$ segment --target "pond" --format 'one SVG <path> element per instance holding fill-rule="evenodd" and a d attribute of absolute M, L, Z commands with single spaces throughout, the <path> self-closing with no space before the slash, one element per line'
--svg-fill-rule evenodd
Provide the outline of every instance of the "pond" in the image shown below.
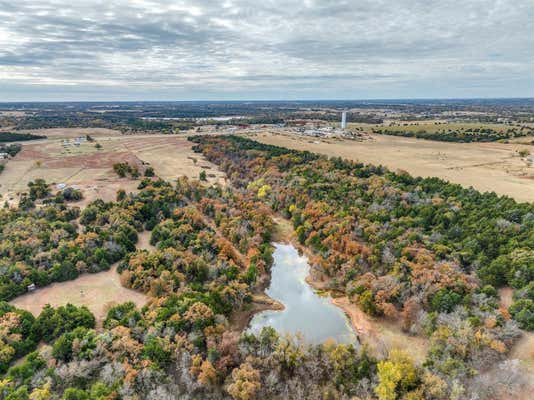
<path fill-rule="evenodd" d="M 263 327 L 270 326 L 282 334 L 288 333 L 293 334 L 300 333 L 307 342 L 316 344 L 321 343 L 330 338 L 335 340 L 339 343 L 350 343 L 357 344 L 357 337 L 353 330 L 348 319 L 342 310 L 333 305 L 329 296 L 321 296 L 305 281 L 310 269 L 307 258 L 298 254 L 296 248 L 288 244 L 274 243 L 275 250 L 273 255 L 274 259 L 270 287 L 265 291 L 270 297 L 279 301 L 286 307 L 281 311 L 269 310 L 263 311 L 255 315 L 251 321 L 248 331 L 254 333 L 259 333 Z"/>

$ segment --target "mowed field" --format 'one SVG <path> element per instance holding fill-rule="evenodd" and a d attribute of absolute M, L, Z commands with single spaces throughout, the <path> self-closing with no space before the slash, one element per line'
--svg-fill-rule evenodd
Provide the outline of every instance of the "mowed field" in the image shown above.
<path fill-rule="evenodd" d="M 79 306 L 84 305 L 94 314 L 98 324 L 101 324 L 105 317 L 110 306 L 130 301 L 134 302 L 138 307 L 142 307 L 148 301 L 148 297 L 141 293 L 121 286 L 120 277 L 116 270 L 117 266 L 115 264 L 110 270 L 93 274 L 87 273 L 71 281 L 53 283 L 50 285 L 36 290 L 13 299 L 10 303 L 16 307 L 30 312 L 37 317 L 45 305 L 49 304 L 54 307 L 63 306 L 69 303 Z"/>
<path fill-rule="evenodd" d="M 451 143 L 383 135 L 370 134 L 371 140 L 359 142 L 350 140 L 309 138 L 290 133 L 268 132 L 258 132 L 247 136 L 261 142 L 295 149 L 312 151 L 330 156 L 337 156 L 362 162 L 385 166 L 394 171 L 399 169 L 404 170 L 415 176 L 430 177 L 435 176 L 467 187 L 471 186 L 483 192 L 493 191 L 501 195 L 507 195 L 521 202 L 534 202 L 534 166 L 526 163 L 518 154 L 518 150 L 527 149 L 534 154 L 534 146 L 523 143 Z"/>
<path fill-rule="evenodd" d="M 86 273 L 71 281 L 58 282 L 18 297 L 10 302 L 14 306 L 28 311 L 37 317 L 46 304 L 56 307 L 65 305 L 69 303 L 79 306 L 86 305 L 94 315 L 99 325 L 103 322 L 110 306 L 130 301 L 134 302 L 139 308 L 148 302 L 148 297 L 142 293 L 123 287 L 120 282 L 120 276 L 117 271 L 117 263 L 107 271 L 96 273 Z M 138 234 L 137 248 L 149 251 L 155 250 L 154 246 L 149 244 L 150 232 L 145 231 Z"/>
<path fill-rule="evenodd" d="M 117 190 L 135 191 L 139 181 L 118 177 L 113 170 L 113 163 L 128 162 L 142 170 L 144 165 L 153 167 L 157 175 L 164 179 L 171 181 L 182 175 L 197 178 L 202 170 L 206 171 L 210 182 L 218 181 L 224 184 L 224 178 L 214 165 L 204 160 L 202 156 L 192 152 L 190 143 L 185 136 L 169 135 L 139 135 L 133 136 L 123 135 L 119 132 L 105 129 L 49 129 L 30 132 L 49 136 L 48 139 L 23 143 L 23 149 L 16 157 L 9 161 L 0 177 L 0 199 L 16 202 L 17 194 L 27 190 L 28 182 L 43 177 L 48 183 L 69 185 L 81 190 L 86 198 L 80 203 L 82 207 L 98 197 L 108 201 L 114 199 Z M 86 135 L 90 135 L 96 141 L 92 142 L 82 142 L 78 147 L 71 144 L 65 146 L 63 141 Z M 95 147 L 96 143 L 102 145 L 101 150 Z"/>

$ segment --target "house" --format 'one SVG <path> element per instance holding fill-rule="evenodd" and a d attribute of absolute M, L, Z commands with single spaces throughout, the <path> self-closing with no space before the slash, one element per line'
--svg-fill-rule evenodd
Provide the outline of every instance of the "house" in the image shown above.
<path fill-rule="evenodd" d="M 9 158 L 9 154 L 5 152 L 0 152 L 0 159 L 7 159 Z"/>

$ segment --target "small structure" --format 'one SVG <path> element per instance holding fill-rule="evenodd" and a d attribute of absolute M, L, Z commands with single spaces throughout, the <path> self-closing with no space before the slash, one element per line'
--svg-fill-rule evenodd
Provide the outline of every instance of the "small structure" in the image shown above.
<path fill-rule="evenodd" d="M 36 285 L 33 283 L 31 283 L 31 284 L 27 286 L 27 290 L 28 292 L 32 292 L 36 290 Z"/>
<path fill-rule="evenodd" d="M 347 112 L 345 111 L 342 112 L 341 129 L 344 130 L 345 130 L 347 126 L 346 118 L 347 116 Z"/>
<path fill-rule="evenodd" d="M 0 152 L 0 159 L 8 159 L 9 157 L 9 153 L 4 152 Z"/>

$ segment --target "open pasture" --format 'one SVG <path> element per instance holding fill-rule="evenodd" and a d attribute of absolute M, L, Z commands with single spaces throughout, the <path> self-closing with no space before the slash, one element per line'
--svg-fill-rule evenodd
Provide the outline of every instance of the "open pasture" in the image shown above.
<path fill-rule="evenodd" d="M 29 311 L 37 317 L 46 304 L 56 307 L 65 305 L 69 303 L 77 306 L 86 305 L 95 316 L 96 319 L 100 324 L 105 318 L 107 311 L 110 306 L 130 301 L 134 302 L 138 307 L 142 307 L 148 300 L 147 296 L 139 292 L 123 287 L 120 282 L 120 276 L 117 272 L 115 264 L 110 270 L 92 274 L 87 273 L 82 275 L 75 280 L 55 283 L 18 297 L 11 301 L 14 306 Z"/>
<path fill-rule="evenodd" d="M 119 178 L 113 170 L 113 163 L 126 162 L 137 167 L 142 172 L 145 167 L 152 166 L 157 176 L 170 181 L 184 175 L 193 178 L 198 178 L 201 171 L 206 171 L 208 182 L 219 182 L 224 184 L 224 175 L 212 164 L 191 150 L 192 145 L 185 136 L 165 135 L 138 135 L 134 136 L 122 135 L 115 131 L 103 129 L 48 129 L 31 132 L 48 135 L 48 139 L 35 142 L 24 143 L 22 150 L 16 157 L 9 161 L 0 177 L 0 195 L 3 201 L 16 202 L 18 193 L 26 191 L 28 182 L 43 177 L 47 182 L 55 184 L 63 183 L 78 188 L 83 192 L 85 199 L 80 202 L 82 206 L 97 198 L 101 198 L 107 201 L 115 199 L 116 191 L 121 188 L 127 191 L 134 191 L 139 181 L 127 178 Z M 95 141 L 84 141 L 74 145 L 74 138 L 90 135 Z"/>

